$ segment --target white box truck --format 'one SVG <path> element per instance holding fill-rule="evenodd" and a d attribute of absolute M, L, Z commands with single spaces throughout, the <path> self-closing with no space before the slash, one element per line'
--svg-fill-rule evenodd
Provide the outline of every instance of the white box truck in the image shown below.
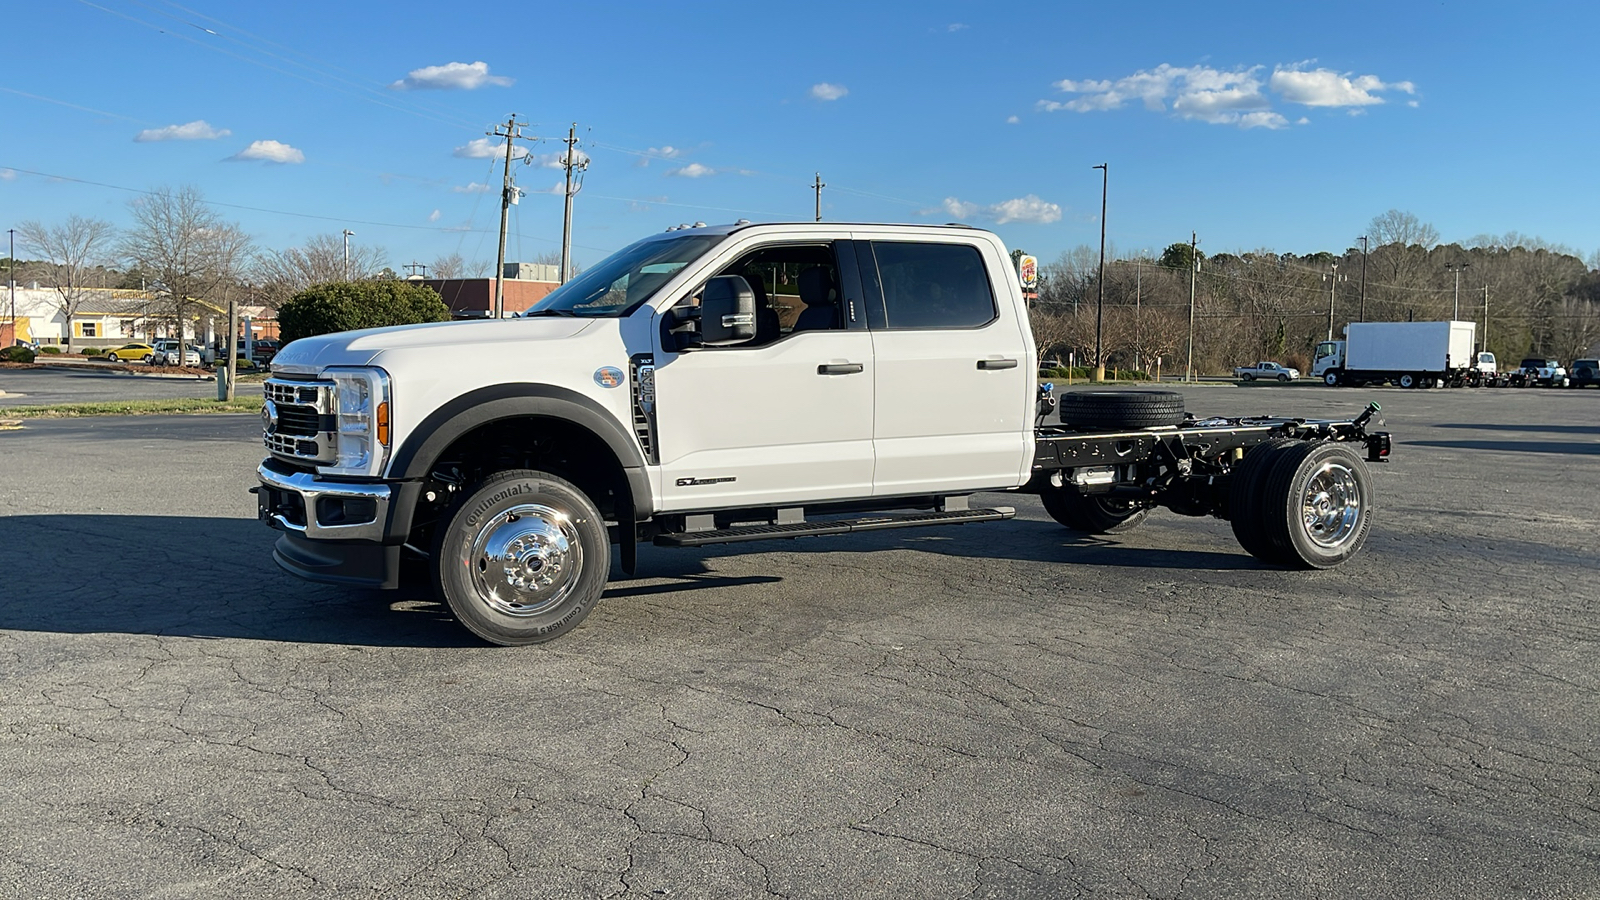
<path fill-rule="evenodd" d="M 1345 328 L 1346 339 L 1318 343 L 1311 374 L 1330 386 L 1392 383 L 1404 388 L 1446 386 L 1479 386 L 1494 378 L 1497 364 L 1492 354 L 1476 348 L 1476 324 L 1469 321 L 1443 321 L 1439 322 L 1386 322 L 1352 323 Z"/>

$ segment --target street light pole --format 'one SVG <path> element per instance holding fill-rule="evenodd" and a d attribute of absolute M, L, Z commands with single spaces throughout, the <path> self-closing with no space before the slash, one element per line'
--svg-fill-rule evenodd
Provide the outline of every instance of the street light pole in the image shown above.
<path fill-rule="evenodd" d="M 1194 380 L 1194 339 L 1196 296 L 1196 281 L 1199 264 L 1197 253 L 1197 233 L 1192 232 L 1191 239 L 1191 266 L 1189 314 L 1187 352 L 1187 359 L 1185 381 L 1190 382 Z"/>
<path fill-rule="evenodd" d="M 1459 296 L 1460 278 L 1461 274 L 1464 269 L 1470 268 L 1470 264 L 1461 263 L 1459 264 L 1452 263 L 1445 266 L 1446 269 L 1454 272 L 1455 277 L 1454 298 L 1454 307 L 1452 321 L 1459 319 Z"/>
<path fill-rule="evenodd" d="M 10 320 L 13 344 L 17 338 L 15 303 L 15 258 L 14 241 L 15 229 L 9 229 L 10 243 L 8 273 L 8 280 L 10 296 Z"/>
<path fill-rule="evenodd" d="M 1360 305 L 1358 317 L 1358 321 L 1365 322 L 1366 280 L 1368 249 L 1368 236 L 1364 235 L 1359 238 L 1362 244 L 1362 267 L 1361 282 Z"/>
<path fill-rule="evenodd" d="M 343 270 L 343 278 L 347 283 L 349 280 L 349 238 L 354 235 L 353 231 L 346 229 L 342 232 L 344 239 Z"/>
<path fill-rule="evenodd" d="M 1103 175 L 1099 270 L 1098 277 L 1098 291 L 1096 311 L 1096 344 L 1095 353 L 1096 367 L 1094 381 L 1103 383 L 1105 376 L 1102 336 L 1103 332 L 1103 314 L 1105 259 L 1106 210 L 1108 182 L 1108 164 L 1101 164 L 1091 167 L 1102 170 Z"/>

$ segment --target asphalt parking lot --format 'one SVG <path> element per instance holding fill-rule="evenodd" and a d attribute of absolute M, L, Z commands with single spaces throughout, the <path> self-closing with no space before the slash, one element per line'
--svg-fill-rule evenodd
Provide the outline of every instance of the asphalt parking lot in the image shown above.
<path fill-rule="evenodd" d="M 1060 529 L 1026 496 L 1014 522 L 691 550 L 642 549 L 640 577 L 613 581 L 601 606 L 572 635 L 542 649 L 481 646 L 426 594 L 359 592 L 301 582 L 277 571 L 247 490 L 260 452 L 256 419 L 246 415 L 36 420 L 0 435 L 0 746 L 0 895 L 11 897 L 1162 897 L 1600 897 L 1600 524 L 1600 391 L 1190 388 L 1191 411 L 1349 416 L 1376 398 L 1397 444 L 1392 462 L 1375 467 L 1380 509 L 1365 553 L 1333 572 L 1269 570 L 1239 550 L 1226 523 L 1160 513 L 1130 535 L 1087 540 Z"/>

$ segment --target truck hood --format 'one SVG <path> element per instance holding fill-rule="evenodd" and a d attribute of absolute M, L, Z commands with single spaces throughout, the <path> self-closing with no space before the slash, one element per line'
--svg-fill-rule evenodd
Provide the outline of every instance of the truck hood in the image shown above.
<path fill-rule="evenodd" d="M 594 319 L 542 317 L 529 319 L 448 322 L 367 329 L 302 338 L 285 345 L 272 360 L 272 371 L 290 374 L 315 375 L 328 366 L 357 366 L 370 364 L 384 351 L 472 347 L 476 350 L 491 350 L 488 345 L 507 344 L 525 345 L 533 341 L 555 341 L 574 337 L 592 324 Z"/>

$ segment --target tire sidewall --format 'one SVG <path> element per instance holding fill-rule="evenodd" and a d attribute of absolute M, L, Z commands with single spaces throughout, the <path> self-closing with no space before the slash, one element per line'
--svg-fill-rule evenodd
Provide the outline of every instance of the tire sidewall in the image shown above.
<path fill-rule="evenodd" d="M 514 470 L 489 477 L 453 509 L 447 523 L 439 532 L 433 556 L 433 576 L 436 590 L 465 627 L 488 642 L 504 645 L 539 643 L 557 638 L 576 627 L 597 604 L 610 572 L 610 545 L 605 525 L 594 505 L 579 489 L 559 477 L 532 470 Z M 571 519 L 578 534 L 581 553 L 581 570 L 575 588 L 556 606 L 535 616 L 517 617 L 495 610 L 480 599 L 468 568 L 473 539 L 479 525 L 512 507 L 535 503 L 563 512 Z"/>
<path fill-rule="evenodd" d="M 1316 443 L 1287 447 L 1282 451 L 1267 480 L 1265 504 L 1268 510 L 1267 530 L 1275 549 L 1289 565 L 1319 569 L 1333 567 L 1356 555 L 1368 536 L 1373 508 L 1373 485 L 1370 473 L 1359 456 L 1348 447 L 1337 443 Z M 1361 506 L 1354 534 L 1336 548 L 1325 547 L 1313 541 L 1303 525 L 1302 500 L 1309 478 L 1329 461 L 1337 461 L 1353 472 L 1361 491 Z"/>

